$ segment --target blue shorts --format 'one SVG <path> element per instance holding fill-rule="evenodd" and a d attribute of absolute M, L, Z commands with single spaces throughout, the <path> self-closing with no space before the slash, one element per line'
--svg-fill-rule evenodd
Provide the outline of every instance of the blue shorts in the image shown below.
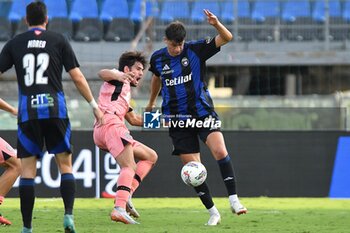
<path fill-rule="evenodd" d="M 55 119 L 50 119 L 32 120 L 24 122 L 18 124 L 17 150 L 17 154 L 18 158 L 23 158 L 32 156 L 36 156 L 39 158 L 43 157 L 44 151 L 43 150 L 45 145 L 47 151 L 52 154 L 56 154 L 66 152 L 71 154 L 71 129 L 69 119 L 63 119 L 53 118 Z"/>

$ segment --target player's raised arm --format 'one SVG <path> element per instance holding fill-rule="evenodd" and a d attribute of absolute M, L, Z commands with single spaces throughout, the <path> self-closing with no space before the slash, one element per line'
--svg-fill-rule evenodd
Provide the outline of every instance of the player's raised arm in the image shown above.
<path fill-rule="evenodd" d="M 125 118 L 128 122 L 128 123 L 134 126 L 142 126 L 143 124 L 143 119 L 141 115 L 137 114 L 133 111 L 128 112 L 125 116 Z"/>
<path fill-rule="evenodd" d="M 159 76 L 153 75 L 151 81 L 151 91 L 148 105 L 146 107 L 146 111 L 149 111 L 156 106 L 156 100 L 158 96 L 161 89 L 161 81 Z"/>
<path fill-rule="evenodd" d="M 116 69 L 103 69 L 98 72 L 99 79 L 100 78 L 105 81 L 110 81 L 115 80 L 126 83 L 132 82 L 135 76 L 133 72 L 129 72 L 125 73 Z"/>
<path fill-rule="evenodd" d="M 204 9 L 204 12 L 207 17 L 207 20 L 209 24 L 215 27 L 218 33 L 218 34 L 215 38 L 216 47 L 219 47 L 227 43 L 233 39 L 233 36 L 231 32 L 218 20 L 217 16 L 213 14 L 213 13 L 206 9 Z"/>
<path fill-rule="evenodd" d="M 2 99 L 0 97 L 0 109 L 1 109 L 10 113 L 14 115 L 15 116 L 17 116 L 17 109 Z"/>
<path fill-rule="evenodd" d="M 103 115 L 102 111 L 99 109 L 97 104 L 93 96 L 90 88 L 85 78 L 80 69 L 76 67 L 68 71 L 75 85 L 79 91 L 80 93 L 87 101 L 93 109 L 93 112 L 97 121 L 102 124 L 102 119 Z"/>

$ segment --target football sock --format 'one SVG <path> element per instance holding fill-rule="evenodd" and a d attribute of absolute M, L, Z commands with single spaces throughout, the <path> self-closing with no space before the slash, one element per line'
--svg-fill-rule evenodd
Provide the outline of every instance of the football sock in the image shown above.
<path fill-rule="evenodd" d="M 237 194 L 233 194 L 235 195 L 230 195 L 229 198 L 230 203 L 233 203 L 238 201 L 238 197 Z"/>
<path fill-rule="evenodd" d="M 66 174 L 62 174 L 61 177 L 60 192 L 64 203 L 65 213 L 66 214 L 72 215 L 73 214 L 73 210 L 75 195 L 76 186 L 75 185 L 75 179 L 73 175 L 74 174 L 68 173 L 64 173 Z"/>
<path fill-rule="evenodd" d="M 126 202 L 127 202 L 130 195 L 132 181 L 135 174 L 134 170 L 128 167 L 124 167 L 123 169 L 122 167 L 117 183 L 117 188 L 115 200 L 115 207 L 120 207 L 124 209 L 126 208 Z"/>
<path fill-rule="evenodd" d="M 29 228 L 31 228 L 32 216 L 35 198 L 34 185 L 34 179 L 30 178 L 20 178 L 19 190 L 22 218 L 24 227 Z"/>
<path fill-rule="evenodd" d="M 212 208 L 214 205 L 212 198 L 210 194 L 209 189 L 206 182 L 205 182 L 199 186 L 195 187 L 194 188 L 197 194 L 201 200 L 204 206 L 208 209 Z"/>
<path fill-rule="evenodd" d="M 138 188 L 141 182 L 144 178 L 147 175 L 154 165 L 155 164 L 147 160 L 142 160 L 137 163 L 137 166 L 134 178 L 133 177 L 131 188 L 131 194 Z"/>
<path fill-rule="evenodd" d="M 220 169 L 221 175 L 225 184 L 228 194 L 228 195 L 232 195 L 236 194 L 236 190 L 235 177 L 233 167 L 231 161 L 231 159 L 229 155 L 228 154 L 225 158 L 217 161 L 218 164 Z"/>
<path fill-rule="evenodd" d="M 4 200 L 4 196 L 0 196 L 0 206 L 2 204 Z"/>
<path fill-rule="evenodd" d="M 219 214 L 219 212 L 217 208 L 216 209 L 215 204 L 212 208 L 208 209 L 210 215 Z"/>

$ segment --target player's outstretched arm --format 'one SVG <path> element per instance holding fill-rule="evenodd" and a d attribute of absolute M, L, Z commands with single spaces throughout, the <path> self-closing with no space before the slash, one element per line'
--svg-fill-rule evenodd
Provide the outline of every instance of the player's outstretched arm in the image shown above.
<path fill-rule="evenodd" d="M 17 109 L 2 99 L 0 97 L 0 109 L 1 109 L 10 113 L 14 115 L 15 116 L 17 116 Z"/>
<path fill-rule="evenodd" d="M 101 110 L 99 109 L 97 104 L 93 96 L 90 88 L 87 81 L 79 68 L 78 69 L 77 67 L 70 70 L 69 73 L 75 85 L 79 91 L 80 93 L 90 105 L 92 107 L 94 115 L 96 119 L 99 124 L 102 124 L 102 120 L 103 114 Z"/>
<path fill-rule="evenodd" d="M 151 91 L 148 105 L 146 107 L 146 111 L 151 111 L 156 105 L 156 101 L 158 96 L 161 89 L 161 81 L 159 76 L 153 75 L 151 81 Z"/>
<path fill-rule="evenodd" d="M 206 9 L 204 9 L 204 12 L 207 17 L 207 20 L 209 24 L 215 27 L 218 33 L 218 34 L 215 38 L 216 47 L 219 47 L 227 43 L 233 39 L 232 33 L 223 25 L 213 13 Z"/>
<path fill-rule="evenodd" d="M 129 72 L 125 73 L 116 69 L 103 69 L 98 72 L 98 75 L 102 80 L 106 81 L 110 81 L 115 80 L 122 82 L 127 83 L 131 82 L 134 78 L 135 76 L 133 72 Z"/>
<path fill-rule="evenodd" d="M 130 112 L 129 112 L 125 115 L 125 119 L 127 120 L 130 125 L 137 126 L 142 126 L 143 124 L 143 119 L 141 115 L 137 114 L 132 111 Z"/>

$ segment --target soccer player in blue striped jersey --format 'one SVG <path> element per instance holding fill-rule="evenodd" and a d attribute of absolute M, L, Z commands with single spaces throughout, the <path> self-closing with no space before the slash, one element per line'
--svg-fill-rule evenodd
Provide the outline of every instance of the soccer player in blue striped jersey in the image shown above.
<path fill-rule="evenodd" d="M 34 179 L 36 175 L 36 161 L 42 157 L 44 144 L 49 153 L 54 154 L 61 176 L 61 184 L 60 189 L 65 209 L 63 224 L 66 232 L 75 232 L 73 217 L 73 210 L 75 190 L 75 181 L 72 171 L 71 131 L 62 84 L 62 76 L 63 66 L 69 74 L 80 93 L 91 106 L 96 119 L 101 123 L 103 114 L 94 99 L 86 79 L 79 68 L 79 64 L 69 43 L 62 35 L 45 30 L 48 20 L 46 5 L 39 0 L 26 5 L 26 21 L 29 27 L 28 31 L 18 35 L 6 43 L 0 54 L 0 74 L 15 66 L 19 91 L 18 124 L 17 155 L 21 160 L 22 169 L 19 187 L 23 225 L 22 233 L 32 232 L 32 213 L 35 199 L 34 186 Z"/>
<path fill-rule="evenodd" d="M 198 137 L 208 146 L 213 156 L 217 162 L 228 193 L 230 205 L 232 212 L 238 215 L 247 213 L 247 209 L 241 204 L 237 196 L 234 172 L 230 156 L 227 151 L 224 140 L 223 135 L 220 130 L 220 121 L 217 114 L 214 109 L 213 103 L 204 80 L 206 73 L 206 61 L 215 54 L 220 51 L 220 47 L 232 40 L 232 35 L 213 13 L 208 10 L 204 10 L 208 23 L 214 27 L 217 31 L 218 35 L 213 38 L 189 42 L 185 42 L 186 32 L 184 25 L 177 21 L 172 23 L 167 26 L 164 39 L 166 47 L 154 52 L 151 57 L 150 66 L 149 70 L 153 73 L 151 84 L 151 90 L 150 99 L 146 109 L 150 110 L 156 106 L 156 100 L 160 90 L 163 98 L 162 109 L 162 113 L 169 125 L 169 134 L 172 140 L 174 147 L 173 155 L 179 155 L 183 164 L 193 161 L 200 161 L 200 150 Z M 206 225 L 216 225 L 220 223 L 221 219 L 219 212 L 215 206 L 211 196 L 206 181 L 195 189 L 203 204 L 209 210 L 210 217 Z"/>

